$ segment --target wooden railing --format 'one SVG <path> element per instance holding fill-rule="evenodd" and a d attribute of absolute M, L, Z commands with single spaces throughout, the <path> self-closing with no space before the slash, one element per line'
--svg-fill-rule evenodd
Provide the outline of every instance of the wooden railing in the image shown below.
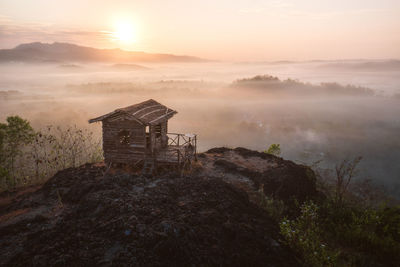
<path fill-rule="evenodd" d="M 197 148 L 197 135 L 193 134 L 192 134 L 167 133 L 168 139 L 168 150 L 172 152 L 176 158 L 178 162 L 179 163 L 184 162 L 189 159 L 190 161 L 192 157 L 196 158 Z"/>
<path fill-rule="evenodd" d="M 168 146 L 192 146 L 195 150 L 196 152 L 197 142 L 197 135 L 195 134 L 187 134 L 171 133 L 167 133 L 168 139 Z"/>

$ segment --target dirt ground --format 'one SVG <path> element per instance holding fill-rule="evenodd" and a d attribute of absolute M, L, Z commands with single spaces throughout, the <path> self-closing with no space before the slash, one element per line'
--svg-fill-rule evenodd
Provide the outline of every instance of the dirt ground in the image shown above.
<path fill-rule="evenodd" d="M 298 198 L 315 196 L 316 192 L 306 168 L 273 156 L 240 148 L 232 149 L 218 148 L 199 155 L 199 161 L 192 173 L 182 177 L 173 173 L 147 178 L 132 174 L 116 171 L 106 173 L 104 166 L 96 164 L 67 169 L 58 173 L 40 188 L 17 195 L 11 201 L 0 206 L 0 266 L 112 266 L 297 266 L 298 262 L 293 253 L 281 243 L 278 227 L 265 211 L 252 202 L 249 193 L 256 191 L 260 184 L 271 186 L 266 192 L 273 192 L 275 196 L 290 202 L 294 194 Z M 288 186 L 289 182 L 301 180 L 304 186 Z"/>

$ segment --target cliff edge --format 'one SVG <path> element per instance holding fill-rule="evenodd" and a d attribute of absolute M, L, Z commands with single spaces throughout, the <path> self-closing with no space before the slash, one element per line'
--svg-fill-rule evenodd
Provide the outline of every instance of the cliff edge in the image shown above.
<path fill-rule="evenodd" d="M 37 266 L 85 266 L 89 265 L 104 266 L 249 266 L 298 266 L 299 262 L 292 251 L 280 242 L 279 228 L 273 220 L 254 200 L 262 186 L 266 195 L 279 199 L 289 205 L 318 197 L 313 172 L 307 167 L 267 154 L 242 148 L 215 148 L 199 155 L 199 160 L 192 171 L 182 176 L 172 173 L 146 178 L 137 175 L 116 170 L 107 172 L 103 164 L 87 164 L 77 168 L 66 169 L 58 173 L 36 191 L 14 196 L 11 202 L 0 207 L 0 266 L 32 265 Z"/>

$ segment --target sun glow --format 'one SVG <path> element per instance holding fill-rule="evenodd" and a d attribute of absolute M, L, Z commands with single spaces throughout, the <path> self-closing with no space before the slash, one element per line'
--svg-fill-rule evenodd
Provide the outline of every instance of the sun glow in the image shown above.
<path fill-rule="evenodd" d="M 123 44 L 131 44 L 137 41 L 136 37 L 136 30 L 132 21 L 126 20 L 123 20 L 116 22 L 114 28 L 116 29 L 112 32 L 111 33 L 111 37 L 113 41 L 117 41 Z"/>

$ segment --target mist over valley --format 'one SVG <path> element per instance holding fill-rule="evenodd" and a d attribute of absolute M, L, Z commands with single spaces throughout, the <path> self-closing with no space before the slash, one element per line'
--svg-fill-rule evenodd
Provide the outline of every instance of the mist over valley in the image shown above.
<path fill-rule="evenodd" d="M 23 62 L 3 62 L 0 66 L 0 120 L 12 115 L 19 115 L 29 120 L 34 127 L 40 128 L 49 125 L 74 125 L 92 130 L 97 137 L 101 138 L 101 125 L 88 125 L 89 119 L 125 106 L 152 98 L 174 108 L 179 113 L 170 123 L 169 130 L 175 132 L 191 131 L 198 134 L 200 152 L 218 146 L 236 147 L 240 146 L 262 151 L 272 144 L 281 144 L 282 157 L 306 164 L 320 161 L 319 168 L 332 168 L 343 159 L 363 156 L 358 177 L 371 179 L 395 195 L 400 197 L 400 138 L 400 105 L 398 95 L 400 91 L 400 71 L 395 60 L 386 62 L 369 60 L 350 61 L 261 62 L 188 62 L 126 62 L 122 63 L 104 62 L 89 62 L 76 60 L 66 62 L 41 63 Z"/>

